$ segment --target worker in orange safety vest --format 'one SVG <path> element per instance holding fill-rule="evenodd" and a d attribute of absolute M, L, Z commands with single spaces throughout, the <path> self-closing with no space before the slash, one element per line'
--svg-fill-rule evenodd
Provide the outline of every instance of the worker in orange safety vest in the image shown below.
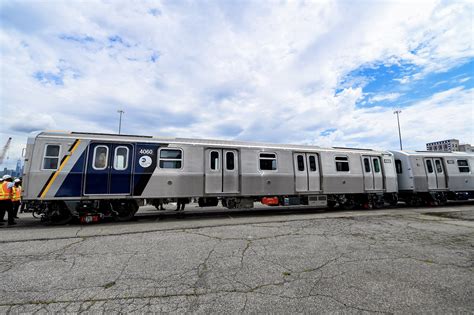
<path fill-rule="evenodd" d="M 14 184 L 10 175 L 3 175 L 3 181 L 0 186 L 0 225 L 2 225 L 4 221 L 4 217 L 5 213 L 8 213 L 8 225 L 12 225 L 17 224 L 14 222 L 13 207 L 13 188 Z"/>

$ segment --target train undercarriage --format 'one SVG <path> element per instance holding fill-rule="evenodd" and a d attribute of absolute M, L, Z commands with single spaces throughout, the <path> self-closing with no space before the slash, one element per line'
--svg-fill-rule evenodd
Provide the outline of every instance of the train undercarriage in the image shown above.
<path fill-rule="evenodd" d="M 273 206 L 290 206 L 305 205 L 317 208 L 323 208 L 347 210 L 360 209 L 377 209 L 389 207 L 397 207 L 399 200 L 410 206 L 431 206 L 444 205 L 450 200 L 466 200 L 474 197 L 473 192 L 447 192 L 440 191 L 436 192 L 415 193 L 411 192 L 359 194 L 300 195 L 287 196 L 217 197 L 205 197 L 195 198 L 200 207 L 214 207 L 220 204 L 229 209 L 238 209 L 253 208 L 255 202 Z M 72 201 L 29 201 L 25 202 L 24 210 L 32 212 L 35 217 L 40 218 L 43 222 L 53 224 L 66 224 L 74 220 L 84 223 L 97 222 L 105 218 L 111 218 L 117 221 L 127 221 L 133 218 L 140 206 L 147 204 L 155 206 L 158 210 L 163 209 L 163 204 L 177 201 L 179 198 L 156 198 L 152 199 L 115 199 Z M 181 198 L 181 202 L 188 203 L 192 198 Z"/>

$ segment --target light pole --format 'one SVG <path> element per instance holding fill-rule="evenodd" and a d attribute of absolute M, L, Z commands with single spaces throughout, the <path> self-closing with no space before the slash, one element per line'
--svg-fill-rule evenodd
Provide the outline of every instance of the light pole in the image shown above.
<path fill-rule="evenodd" d="M 400 130 L 399 114 L 401 113 L 401 110 L 395 110 L 393 113 L 397 115 L 398 128 L 399 138 L 400 146 L 400 150 L 403 150 L 402 147 L 401 128 Z"/>
<path fill-rule="evenodd" d="M 119 119 L 119 127 L 118 134 L 121 134 L 121 126 L 122 114 L 126 113 L 122 110 L 118 110 L 117 112 L 118 112 L 120 116 Z"/>

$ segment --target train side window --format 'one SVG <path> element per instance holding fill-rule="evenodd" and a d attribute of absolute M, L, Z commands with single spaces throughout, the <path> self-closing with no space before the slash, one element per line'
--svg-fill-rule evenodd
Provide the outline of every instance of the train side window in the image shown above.
<path fill-rule="evenodd" d="M 433 173 L 433 166 L 431 160 L 426 160 L 427 168 L 429 173 Z"/>
<path fill-rule="evenodd" d="M 439 160 L 435 160 L 435 164 L 437 172 L 438 173 L 443 173 L 443 169 L 441 163 L 441 161 Z"/>
<path fill-rule="evenodd" d="M 93 163 L 93 168 L 96 170 L 103 170 L 107 168 L 108 162 L 108 155 L 109 150 L 107 146 L 97 146 L 94 148 Z"/>
<path fill-rule="evenodd" d="M 259 160 L 260 171 L 261 170 L 276 170 L 277 168 L 277 158 L 275 153 L 260 153 Z"/>
<path fill-rule="evenodd" d="M 374 170 L 377 173 L 381 172 L 380 171 L 380 167 L 379 160 L 380 159 L 376 158 L 374 160 L 373 158 Z"/>
<path fill-rule="evenodd" d="M 348 157 L 337 156 L 336 158 L 335 156 L 336 170 L 339 172 L 348 172 L 349 170 L 349 164 Z"/>
<path fill-rule="evenodd" d="M 316 162 L 316 157 L 314 155 L 310 155 L 309 158 L 309 167 L 311 172 L 315 172 L 317 171 Z"/>
<path fill-rule="evenodd" d="M 369 159 L 368 158 L 364 158 L 364 162 L 365 172 L 369 173 L 371 172 Z"/>
<path fill-rule="evenodd" d="M 165 169 L 180 169 L 182 166 L 182 158 L 183 154 L 181 149 L 160 149 L 159 156 L 159 162 L 160 168 Z"/>
<path fill-rule="evenodd" d="M 117 170 L 124 170 L 128 168 L 128 166 L 129 148 L 125 146 L 119 146 L 115 148 L 114 157 L 114 169 Z"/>
<path fill-rule="evenodd" d="M 401 160 L 397 160 L 399 159 L 395 160 L 395 162 L 396 170 L 397 174 L 401 174 L 403 172 L 402 169 L 402 165 Z"/>
<path fill-rule="evenodd" d="M 466 173 L 470 172 L 469 165 L 467 160 L 457 160 L 458 167 L 460 172 L 465 173 Z"/>
<path fill-rule="evenodd" d="M 46 170 L 55 170 L 58 168 L 60 151 L 60 145 L 53 145 L 50 144 L 46 145 L 45 150 L 43 161 L 43 169 Z"/>
<path fill-rule="evenodd" d="M 226 169 L 229 170 L 234 170 L 234 153 L 232 152 L 226 152 Z"/>
<path fill-rule="evenodd" d="M 305 170 L 304 163 L 304 159 L 303 155 L 298 155 L 297 157 L 297 161 L 298 171 L 303 171 Z"/>
<path fill-rule="evenodd" d="M 220 165 L 219 160 L 219 152 L 215 151 L 211 151 L 210 154 L 210 161 L 211 165 L 210 166 L 211 170 L 218 170 Z"/>

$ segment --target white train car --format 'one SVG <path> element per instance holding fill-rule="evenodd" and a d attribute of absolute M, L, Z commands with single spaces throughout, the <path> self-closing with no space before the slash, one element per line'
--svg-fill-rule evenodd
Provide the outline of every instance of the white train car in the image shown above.
<path fill-rule="evenodd" d="M 122 219 L 129 219 L 144 201 L 155 203 L 165 198 L 198 198 L 202 206 L 217 205 L 218 199 L 227 207 L 251 207 L 255 201 L 265 196 L 283 199 L 288 197 L 295 203 L 324 205 L 351 208 L 355 206 L 382 206 L 384 202 L 397 203 L 397 179 L 393 153 L 366 149 L 332 148 L 321 148 L 314 146 L 268 144 L 234 141 L 173 138 L 69 132 L 42 132 L 28 140 L 26 153 L 24 183 L 24 201 L 41 208 L 45 219 L 62 223 L 73 217 L 81 217 L 92 214 L 109 215 Z"/>
<path fill-rule="evenodd" d="M 400 198 L 413 205 L 419 205 L 428 202 L 443 204 L 449 199 L 466 199 L 472 197 L 474 190 L 474 155 L 463 152 L 400 151 L 391 151 L 394 155 L 398 180 L 399 194 Z"/>

